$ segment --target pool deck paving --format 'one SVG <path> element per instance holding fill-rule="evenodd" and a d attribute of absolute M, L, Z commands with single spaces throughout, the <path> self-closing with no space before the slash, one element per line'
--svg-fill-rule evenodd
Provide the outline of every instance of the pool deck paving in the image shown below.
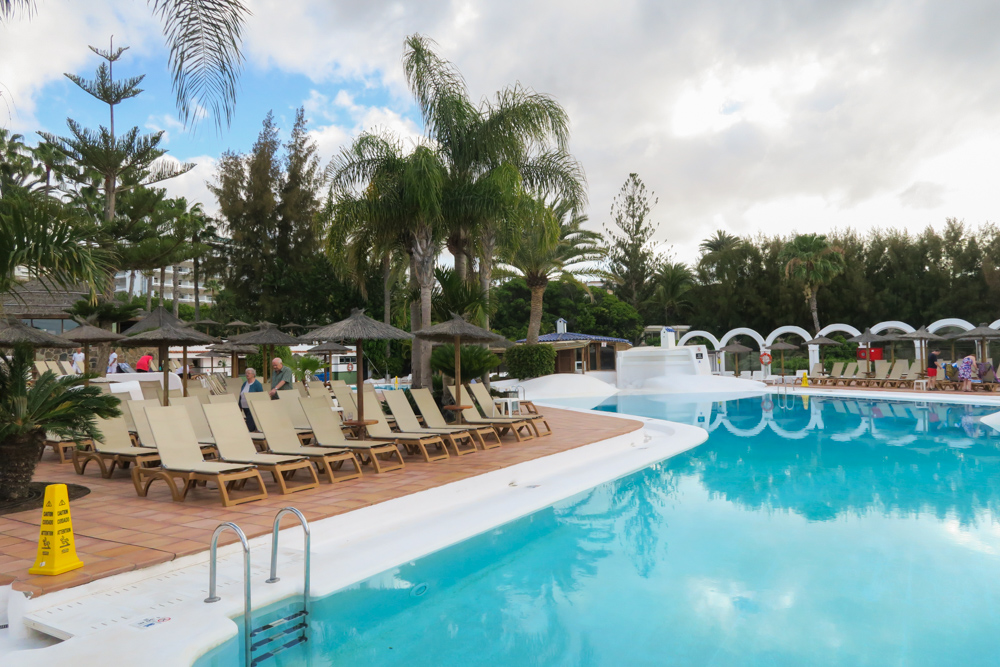
<path fill-rule="evenodd" d="M 544 412 L 554 434 L 518 443 L 510 434 L 503 438 L 503 447 L 431 463 L 404 454 L 405 469 L 376 475 L 366 465 L 363 478 L 333 484 L 324 482 L 317 488 L 281 496 L 268 473 L 263 474 L 269 494 L 267 499 L 224 508 L 213 485 L 193 489 L 184 502 L 173 502 L 165 482 L 154 482 L 145 498 L 137 496 L 128 471 L 116 470 L 111 479 L 102 479 L 95 464 L 88 467 L 83 477 L 76 474 L 71 463 L 60 464 L 55 454 L 47 449 L 36 470 L 34 481 L 86 485 L 90 494 L 70 502 L 78 555 L 85 565 L 81 568 L 55 577 L 28 574 L 36 555 L 42 509 L 37 509 L 0 516 L 0 586 L 12 583 L 15 590 L 30 592 L 33 597 L 208 550 L 213 531 L 221 521 L 237 522 L 249 539 L 269 533 L 277 508 L 294 505 L 310 522 L 335 515 L 632 432 L 642 427 L 641 422 L 616 417 L 545 408 Z M 224 533 L 220 545 L 236 540 L 232 533 Z"/>

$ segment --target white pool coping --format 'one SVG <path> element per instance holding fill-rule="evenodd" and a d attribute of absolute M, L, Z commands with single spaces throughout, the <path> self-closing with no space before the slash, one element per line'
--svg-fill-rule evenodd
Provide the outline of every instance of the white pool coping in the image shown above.
<path fill-rule="evenodd" d="M 987 405 L 995 405 L 1000 406 L 1000 394 L 945 392 L 946 391 L 910 392 L 897 392 L 884 390 L 870 391 L 863 391 L 847 389 L 837 389 L 817 387 L 805 387 L 790 385 L 788 395 L 798 395 L 875 400 L 896 400 L 921 403 L 945 403 Z M 768 388 L 771 395 L 784 395 L 785 389 Z"/>
<path fill-rule="evenodd" d="M 312 526 L 312 598 L 322 597 L 391 568 L 416 559 L 697 446 L 709 437 L 702 428 L 658 420 L 599 412 L 601 416 L 643 422 L 643 427 L 633 432 L 314 522 Z M 27 634 L 26 627 L 66 640 L 46 648 L 3 652 L 0 647 L 0 661 L 6 667 L 49 665 L 63 660 L 76 666 L 103 664 L 126 655 L 148 667 L 189 666 L 207 652 L 237 635 L 238 625 L 231 618 L 243 615 L 242 551 L 237 543 L 219 549 L 218 578 L 219 603 L 207 604 L 208 552 L 99 580 L 30 600 L 14 592 L 9 603 L 11 634 Z M 267 585 L 271 540 L 269 535 L 251 540 L 253 607 L 258 609 L 302 594 L 302 531 L 296 527 L 281 532 L 277 584 Z M 167 619 L 141 628 L 143 619 Z"/>

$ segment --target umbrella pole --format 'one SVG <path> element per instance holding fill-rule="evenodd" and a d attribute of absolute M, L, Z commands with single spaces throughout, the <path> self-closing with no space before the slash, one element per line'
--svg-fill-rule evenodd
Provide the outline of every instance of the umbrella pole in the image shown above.
<path fill-rule="evenodd" d="M 331 386 L 332 380 L 332 353 L 328 353 L 326 356 L 328 374 L 327 382 L 327 386 Z"/>
<path fill-rule="evenodd" d="M 182 371 L 181 375 L 182 385 L 182 394 L 184 397 L 188 397 L 188 366 L 187 347 L 186 345 L 182 347 Z"/>
<path fill-rule="evenodd" d="M 363 366 L 364 362 L 363 353 L 363 339 L 357 339 L 356 344 L 356 355 L 357 359 L 356 370 L 357 371 L 356 380 L 357 400 L 359 413 L 357 417 L 358 421 L 364 421 L 365 417 L 364 406 Z M 366 427 L 362 424 L 359 430 L 359 439 L 365 439 L 366 433 Z"/>
<path fill-rule="evenodd" d="M 83 371 L 85 376 L 84 386 L 89 386 L 90 384 L 89 376 L 88 375 L 90 371 L 89 356 L 89 343 L 84 342 L 83 346 L 84 352 L 84 366 Z"/>
<path fill-rule="evenodd" d="M 456 388 L 456 408 L 462 406 L 461 397 L 461 388 L 462 390 L 461 376 L 460 344 L 461 340 L 459 336 L 454 336 L 454 355 L 455 375 L 454 379 Z M 461 411 L 457 408 L 456 410 L 457 423 L 461 423 Z M 483 406 L 483 410 L 487 410 L 487 406 Z"/>
<path fill-rule="evenodd" d="M 161 344 L 160 349 L 160 360 L 162 371 L 163 395 L 163 406 L 169 406 L 169 369 L 168 346 L 164 344 Z"/>
<path fill-rule="evenodd" d="M 233 351 L 231 359 L 232 364 L 231 369 L 231 379 L 236 379 L 238 376 L 237 369 L 238 363 L 238 359 L 237 354 Z"/>
<path fill-rule="evenodd" d="M 784 382 L 785 371 L 785 367 L 784 350 L 781 350 L 781 368 L 782 382 Z"/>
<path fill-rule="evenodd" d="M 739 357 L 738 353 L 734 353 L 735 361 L 735 377 L 740 378 Z"/>

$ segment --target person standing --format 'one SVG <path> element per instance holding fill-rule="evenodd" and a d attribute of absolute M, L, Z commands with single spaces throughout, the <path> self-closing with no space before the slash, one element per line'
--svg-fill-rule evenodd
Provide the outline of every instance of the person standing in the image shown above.
<path fill-rule="evenodd" d="M 932 350 L 929 355 L 927 361 L 926 375 L 929 381 L 928 384 L 930 390 L 936 390 L 936 379 L 938 372 L 938 362 L 940 355 L 940 350 Z"/>
<path fill-rule="evenodd" d="M 77 347 L 72 356 L 72 365 L 74 370 L 79 374 L 84 373 L 84 356 L 82 348 Z"/>
<path fill-rule="evenodd" d="M 150 366 L 153 360 L 153 356 L 148 352 L 141 356 L 139 360 L 136 364 L 136 372 L 146 373 L 151 371 Z"/>
<path fill-rule="evenodd" d="M 114 374 L 118 372 L 118 354 L 114 348 L 112 348 L 109 355 L 108 363 L 106 371 L 106 374 Z"/>
<path fill-rule="evenodd" d="M 974 355 L 970 355 L 963 358 L 959 364 L 958 371 L 959 379 L 963 382 L 959 391 L 968 392 L 972 392 L 972 378 L 971 380 L 973 366 L 975 365 L 976 359 Z"/>
<path fill-rule="evenodd" d="M 291 369 L 283 365 L 283 360 L 279 357 L 272 359 L 272 366 L 273 372 L 270 381 L 271 389 L 269 393 L 273 401 L 277 399 L 277 391 L 288 390 L 292 390 L 293 374 Z"/>
<path fill-rule="evenodd" d="M 263 388 L 261 382 L 256 379 L 256 373 L 254 368 L 247 368 L 245 372 L 246 378 L 242 385 L 238 399 L 239 405 L 243 412 L 246 424 L 250 432 L 256 432 L 257 428 L 255 424 L 246 394 L 249 393 L 263 393 Z"/>

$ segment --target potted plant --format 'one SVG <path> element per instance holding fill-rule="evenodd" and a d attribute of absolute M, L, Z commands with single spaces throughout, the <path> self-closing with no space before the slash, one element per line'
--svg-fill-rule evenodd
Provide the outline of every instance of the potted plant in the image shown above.
<path fill-rule="evenodd" d="M 50 371 L 43 374 L 30 386 L 29 382 L 34 354 L 30 346 L 17 346 L 12 355 L 0 354 L 0 501 L 15 500 L 26 497 L 47 433 L 77 441 L 102 438 L 96 422 L 96 417 L 107 418 L 120 416 L 119 399 L 109 394 L 103 394 L 97 385 L 84 386 L 85 375 L 58 377 Z"/>

